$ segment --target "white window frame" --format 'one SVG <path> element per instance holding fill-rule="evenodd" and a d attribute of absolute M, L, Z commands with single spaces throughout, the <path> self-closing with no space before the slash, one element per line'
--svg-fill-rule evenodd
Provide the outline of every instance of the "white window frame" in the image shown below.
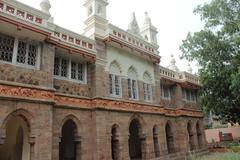
<path fill-rule="evenodd" d="M 172 96 L 171 95 L 171 90 L 170 86 L 164 85 L 161 84 L 161 98 L 167 100 L 171 100 Z M 163 96 L 165 95 L 164 92 L 165 88 L 166 89 L 167 89 L 168 95 L 168 97 Z"/>
<path fill-rule="evenodd" d="M 110 96 L 115 97 L 121 98 L 122 96 L 122 91 L 121 76 L 120 75 L 112 74 L 110 72 L 109 77 L 109 81 L 112 85 L 109 84 L 110 89 L 109 87 Z M 115 84 L 116 77 L 118 77 L 119 87 L 119 95 L 116 94 L 116 82 Z M 111 94 L 110 90 L 111 88 L 112 92 Z M 110 78 L 111 75 L 111 80 Z"/>
<path fill-rule="evenodd" d="M 153 101 L 152 100 L 152 85 L 148 83 L 143 83 L 144 97 L 144 101 L 149 102 Z"/>
<path fill-rule="evenodd" d="M 40 70 L 40 60 L 41 50 L 41 46 L 39 42 L 27 40 L 22 40 L 27 43 L 26 52 L 25 62 L 24 64 L 19 62 L 17 62 L 18 50 L 18 46 L 19 40 L 25 39 L 20 37 L 15 36 L 15 37 L 10 35 L 2 34 L 1 32 L 1 36 L 2 35 L 5 36 L 3 35 L 9 36 L 13 38 L 14 38 L 14 44 L 13 49 L 12 58 L 11 62 L 6 61 L 2 60 L 0 60 L 1 63 L 9 64 L 30 69 Z M 31 44 L 36 45 L 37 49 L 36 54 L 36 61 L 34 66 L 27 64 L 28 60 L 29 46 Z"/>
<path fill-rule="evenodd" d="M 53 71 L 54 77 L 55 78 L 61 80 L 71 81 L 72 82 L 84 84 L 87 84 L 87 63 L 85 62 L 77 62 L 74 60 L 69 59 L 71 58 L 66 58 L 59 56 L 55 56 L 54 59 L 57 58 L 59 58 L 60 59 L 60 63 L 61 62 L 63 58 L 64 59 L 67 61 L 67 75 L 66 77 L 62 76 L 61 75 L 61 70 L 59 70 L 59 75 L 55 75 Z M 80 80 L 71 78 L 71 67 L 72 62 L 76 63 L 78 66 L 78 64 L 82 64 L 83 66 L 83 80 Z M 61 63 L 59 64 L 59 68 L 61 68 Z M 55 62 L 54 63 L 55 65 Z"/>
<path fill-rule="evenodd" d="M 138 81 L 135 79 L 128 78 L 127 80 L 128 86 L 128 96 L 130 100 L 138 100 L 139 99 L 138 86 Z M 133 88 L 134 90 L 133 85 L 133 81 L 137 82 L 136 83 L 136 90 L 135 88 L 136 93 L 134 94 L 136 94 L 136 98 L 133 98 L 133 92 L 134 92 Z M 131 95 L 129 95 L 129 87 L 130 89 L 130 91 Z M 129 85 L 128 81 L 129 82 L 130 79 L 130 86 Z"/>

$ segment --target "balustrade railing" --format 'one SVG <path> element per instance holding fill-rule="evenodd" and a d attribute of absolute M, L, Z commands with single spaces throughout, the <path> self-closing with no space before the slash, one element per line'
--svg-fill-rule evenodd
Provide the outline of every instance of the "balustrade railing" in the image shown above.
<path fill-rule="evenodd" d="M 109 34 L 121 40 L 122 41 L 127 43 L 133 46 L 142 50 L 151 54 L 158 54 L 158 52 L 157 50 L 158 48 L 159 47 L 149 43 L 146 41 L 141 37 L 133 35 L 132 34 L 117 27 L 112 25 L 109 25 Z"/>
<path fill-rule="evenodd" d="M 9 0 L 1 0 L 0 3 L 0 12 L 4 13 L 8 15 L 10 15 L 22 20 L 38 25 L 42 25 L 42 26 L 46 25 L 46 23 L 50 17 L 50 15 L 44 13 L 36 9 L 26 5 L 17 1 Z"/>

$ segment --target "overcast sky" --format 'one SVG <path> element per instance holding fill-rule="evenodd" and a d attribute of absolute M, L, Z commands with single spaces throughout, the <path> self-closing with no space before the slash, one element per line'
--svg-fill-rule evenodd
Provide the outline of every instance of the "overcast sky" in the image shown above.
<path fill-rule="evenodd" d="M 186 36 L 188 32 L 192 32 L 201 30 L 203 28 L 203 24 L 200 20 L 199 16 L 194 14 L 193 10 L 198 4 L 202 4 L 211 0 L 108 0 L 109 4 L 107 8 L 107 18 L 109 22 L 121 28 L 126 29 L 130 20 L 132 12 L 135 12 L 138 23 L 141 28 L 144 18 L 144 12 L 147 11 L 149 16 L 152 20 L 152 24 L 157 27 L 158 31 L 158 40 L 160 55 L 162 57 L 161 61 L 161 65 L 166 66 L 169 64 L 171 53 L 175 56 L 178 66 L 180 70 L 187 70 L 187 66 L 188 62 L 178 59 L 182 52 L 178 51 L 182 41 Z M 86 17 L 86 12 L 83 6 L 84 0 L 50 0 L 52 7 L 50 11 L 55 23 L 61 26 L 74 31 L 78 33 L 82 33 L 84 28 L 84 21 Z M 40 8 L 39 4 L 42 0 L 18 0 L 35 8 Z M 198 69 L 191 63 L 193 70 L 195 71 Z"/>

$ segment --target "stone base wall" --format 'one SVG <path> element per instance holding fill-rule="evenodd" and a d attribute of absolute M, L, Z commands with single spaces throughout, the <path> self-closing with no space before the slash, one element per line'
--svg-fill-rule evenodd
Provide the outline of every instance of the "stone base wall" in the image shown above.
<path fill-rule="evenodd" d="M 138 120 L 140 124 L 140 129 L 139 133 L 144 140 L 144 159 L 149 160 L 161 159 L 182 160 L 182 158 L 187 156 L 188 148 L 188 139 L 187 124 L 191 122 L 195 138 L 194 142 L 196 151 L 200 150 L 197 140 L 196 122 L 200 124 L 202 133 L 203 133 L 202 118 L 186 117 L 170 117 L 158 114 L 126 112 L 122 111 L 115 111 L 100 109 L 82 109 L 82 107 L 76 108 L 72 108 L 68 106 L 58 106 L 48 103 L 34 102 L 12 99 L 8 100 L 0 100 L 0 150 L 7 135 L 6 130 L 8 122 L 13 116 L 20 116 L 27 122 L 29 129 L 29 143 L 34 146 L 31 150 L 31 160 L 59 160 L 59 144 L 61 141 L 61 134 L 63 125 L 66 121 L 71 120 L 75 123 L 77 130 L 75 139 L 78 143 L 80 148 L 78 153 L 82 160 L 108 160 L 112 159 L 111 148 L 112 128 L 117 126 L 117 138 L 119 142 L 119 160 L 129 160 L 129 127 L 132 120 Z M 175 153 L 168 154 L 165 129 L 167 123 L 171 124 L 174 142 Z M 157 134 L 159 146 L 160 157 L 155 156 L 153 136 L 153 128 L 157 126 Z M 205 137 L 203 136 L 201 149 L 205 147 Z"/>
<path fill-rule="evenodd" d="M 8 124 L 12 119 L 13 118 L 18 116 L 22 118 L 26 123 L 28 127 L 29 131 L 28 143 L 29 143 L 31 147 L 30 152 L 31 160 L 50 160 L 52 156 L 52 124 L 53 126 L 52 120 L 52 116 L 53 114 L 51 105 L 42 103 L 42 104 L 38 103 L 26 102 L 25 102 L 12 99 L 8 100 L 0 100 L 0 151 L 3 144 L 4 145 L 6 139 L 9 133 L 7 131 Z"/>

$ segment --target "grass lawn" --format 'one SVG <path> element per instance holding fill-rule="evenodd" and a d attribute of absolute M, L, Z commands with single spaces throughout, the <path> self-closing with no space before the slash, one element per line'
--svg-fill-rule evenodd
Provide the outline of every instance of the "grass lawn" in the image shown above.
<path fill-rule="evenodd" d="M 192 157 L 191 159 L 194 160 L 240 160 L 240 153 L 228 152 L 226 153 L 216 153 L 206 156 L 202 156 L 204 157 L 197 158 L 193 156 Z"/>

